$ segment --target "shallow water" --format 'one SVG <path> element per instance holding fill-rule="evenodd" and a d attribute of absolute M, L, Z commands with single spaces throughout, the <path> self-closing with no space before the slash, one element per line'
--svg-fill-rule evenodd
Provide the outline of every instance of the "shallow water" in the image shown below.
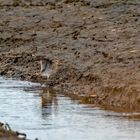
<path fill-rule="evenodd" d="M 23 132 L 27 134 L 29 139 L 33 140 L 37 137 L 40 140 L 64 140 L 62 139 L 69 140 L 140 140 L 140 121 L 129 120 L 123 117 L 117 113 L 105 111 L 98 108 L 94 108 L 87 105 L 78 104 L 78 101 L 74 101 L 69 98 L 62 95 L 57 95 L 51 91 L 39 90 L 35 90 L 40 85 L 27 82 L 24 82 L 0 78 L 0 121 L 8 122 L 13 129 Z"/>

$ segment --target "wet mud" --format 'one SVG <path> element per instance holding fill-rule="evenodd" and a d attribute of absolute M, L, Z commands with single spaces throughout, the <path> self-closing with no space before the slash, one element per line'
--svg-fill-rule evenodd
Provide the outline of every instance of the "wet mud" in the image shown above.
<path fill-rule="evenodd" d="M 32 0 L 28 1 L 20 0 L 4 0 L 0 2 L 0 74 L 5 76 L 23 80 L 27 80 L 35 82 L 39 82 L 56 90 L 56 92 L 60 92 L 70 96 L 82 99 L 82 103 L 92 103 L 109 109 L 139 112 L 140 110 L 140 40 L 140 0 L 90 0 L 89 1 L 83 0 Z M 57 69 L 49 78 L 41 76 L 40 69 L 40 64 L 37 59 L 40 57 L 44 57 L 54 61 L 60 61 Z"/>
<path fill-rule="evenodd" d="M 16 132 L 12 131 L 8 131 L 1 128 L 0 129 L 0 140 L 25 140 L 21 138 L 18 138 Z"/>

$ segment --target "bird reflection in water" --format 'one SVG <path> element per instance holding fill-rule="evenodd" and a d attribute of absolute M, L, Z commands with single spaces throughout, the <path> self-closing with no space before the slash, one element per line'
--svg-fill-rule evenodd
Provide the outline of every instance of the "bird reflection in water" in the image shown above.
<path fill-rule="evenodd" d="M 48 116 L 52 114 L 52 111 L 54 113 L 58 112 L 57 111 L 58 102 L 56 94 L 53 90 L 49 89 L 43 89 L 43 92 L 41 98 L 42 112 L 42 116 L 43 118 L 47 118 Z"/>

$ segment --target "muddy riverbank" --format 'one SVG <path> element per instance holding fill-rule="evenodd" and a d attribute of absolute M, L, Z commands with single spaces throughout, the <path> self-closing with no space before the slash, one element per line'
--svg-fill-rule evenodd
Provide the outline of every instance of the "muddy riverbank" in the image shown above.
<path fill-rule="evenodd" d="M 5 76 L 23 80 L 36 81 L 34 82 L 46 83 L 46 85 L 51 85 L 55 90 L 71 96 L 82 97 L 83 102 L 91 102 L 108 108 L 126 111 L 140 111 L 140 47 L 140 0 L 93 0 L 89 1 L 83 0 L 78 0 L 75 2 L 72 0 L 57 0 L 56 2 L 52 0 L 35 0 L 31 1 L 9 0 L 0 1 L 0 74 Z M 56 59 L 60 62 L 57 70 L 48 80 L 40 75 L 40 66 L 37 60 L 39 56 L 45 57 L 55 61 Z"/>
<path fill-rule="evenodd" d="M 0 140 L 24 140 L 17 137 L 17 133 L 13 131 L 9 131 L 5 130 L 2 128 L 0 128 Z"/>

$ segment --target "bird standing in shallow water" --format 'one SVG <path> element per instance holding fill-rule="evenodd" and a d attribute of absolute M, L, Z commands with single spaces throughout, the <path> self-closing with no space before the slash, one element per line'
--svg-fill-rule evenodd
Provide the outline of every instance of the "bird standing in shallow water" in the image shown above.
<path fill-rule="evenodd" d="M 41 72 L 43 76 L 47 76 L 47 78 L 49 78 L 53 70 L 52 64 L 53 62 L 51 60 L 47 59 L 43 59 L 40 61 L 41 67 Z"/>
<path fill-rule="evenodd" d="M 41 68 L 41 72 L 43 76 L 45 76 L 49 79 L 51 75 L 55 73 L 57 69 L 59 64 L 58 60 L 57 60 L 54 62 L 51 60 L 47 58 L 42 58 L 40 61 Z"/>

